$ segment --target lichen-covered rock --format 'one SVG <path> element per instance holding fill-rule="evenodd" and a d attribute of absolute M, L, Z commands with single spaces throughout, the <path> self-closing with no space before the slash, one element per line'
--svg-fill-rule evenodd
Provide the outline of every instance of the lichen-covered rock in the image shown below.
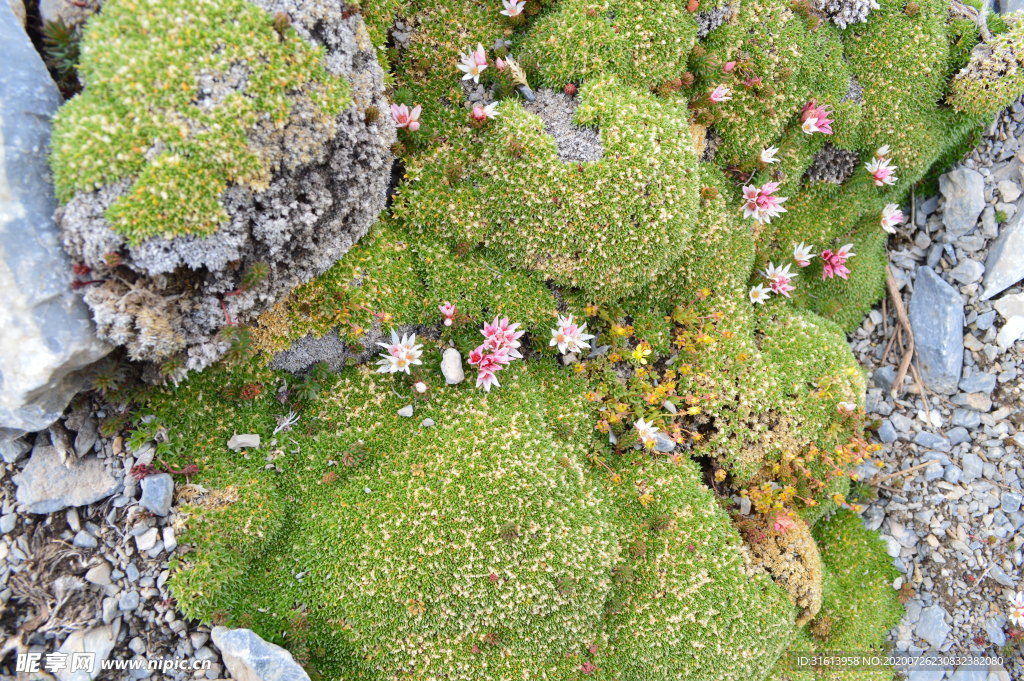
<path fill-rule="evenodd" d="M 871 11 L 881 8 L 877 0 L 812 0 L 815 9 L 841 28 L 846 28 L 851 25 L 866 22 Z"/>
<path fill-rule="evenodd" d="M 214 644 L 220 650 L 231 677 L 237 681 L 309 681 L 310 677 L 286 650 L 281 647 L 265 641 L 254 632 L 248 629 L 231 629 L 221 626 L 211 629 L 211 636 Z"/>
<path fill-rule="evenodd" d="M 361 17 L 341 4 L 315 1 L 198 2 L 185 11 L 175 3 L 152 3 L 143 8 L 115 0 L 86 28 L 80 71 L 86 90 L 58 113 L 52 162 L 59 196 L 65 203 L 58 215 L 68 253 L 91 271 L 85 293 L 102 337 L 127 348 L 132 359 L 166 363 L 166 373 L 202 368 L 225 352 L 231 340 L 217 334 L 224 327 L 251 320 L 291 288 L 325 271 L 364 234 L 384 206 L 395 129 L 383 93 L 383 75 Z M 170 37 L 157 44 L 149 40 L 153 27 Z M 134 73 L 131 81 L 119 81 L 114 74 L 127 67 Z M 215 27 L 198 34 L 189 29 L 196 24 Z"/>
<path fill-rule="evenodd" d="M 60 104 L 61 97 L 27 35 L 7 4 L 0 2 L 0 62 L 19 66 L 0 70 L 0 288 L 3 292 L 3 303 L 0 307 L 0 448 L 12 449 L 11 439 L 27 431 L 43 430 L 61 414 L 71 397 L 84 385 L 79 371 L 107 354 L 111 347 L 97 338 L 87 309 L 72 290 L 71 263 L 60 247 L 59 233 L 52 217 L 56 204 L 44 157 L 50 138 L 50 117 Z"/>
<path fill-rule="evenodd" d="M 957 110 L 975 114 L 990 115 L 1013 103 L 1024 87 L 1024 20 L 1018 12 L 1002 16 L 1009 29 L 977 45 L 971 53 L 970 60 L 952 79 L 947 100 Z"/>

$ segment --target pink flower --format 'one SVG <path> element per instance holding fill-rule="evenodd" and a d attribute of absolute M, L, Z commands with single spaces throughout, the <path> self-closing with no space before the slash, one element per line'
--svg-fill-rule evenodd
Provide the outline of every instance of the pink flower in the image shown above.
<path fill-rule="evenodd" d="M 898 179 L 895 174 L 896 166 L 891 164 L 889 159 L 884 157 L 880 158 L 876 156 L 864 165 L 871 175 L 875 185 L 880 187 L 894 184 Z"/>
<path fill-rule="evenodd" d="M 883 230 L 890 234 L 896 234 L 895 228 L 906 220 L 905 216 L 896 204 L 891 203 L 886 205 L 883 209 L 880 222 Z"/>
<path fill-rule="evenodd" d="M 499 102 L 495 102 L 484 106 L 474 106 L 471 115 L 474 120 L 480 122 L 496 117 L 500 114 L 495 110 Z"/>
<path fill-rule="evenodd" d="M 712 103 L 720 103 L 731 99 L 731 89 L 724 85 L 719 85 L 713 89 L 709 95 L 709 98 Z"/>
<path fill-rule="evenodd" d="M 444 318 L 444 326 L 452 326 L 457 311 L 456 306 L 446 301 L 446 302 L 439 306 L 439 310 L 442 314 Z"/>
<path fill-rule="evenodd" d="M 764 78 L 758 76 L 747 78 L 744 82 L 744 86 L 748 88 L 759 87 L 762 83 Z"/>
<path fill-rule="evenodd" d="M 504 60 L 500 58 L 496 58 L 495 65 L 496 69 L 500 72 L 502 72 L 507 68 L 507 64 Z"/>
<path fill-rule="evenodd" d="M 417 105 L 410 111 L 406 105 L 391 104 L 391 108 L 392 116 L 398 128 L 405 128 L 412 132 L 416 132 L 420 127 L 420 122 L 421 106 Z"/>
<path fill-rule="evenodd" d="M 796 528 L 796 522 L 788 512 L 782 512 L 780 511 L 775 514 L 773 521 L 773 529 L 780 534 L 784 534 Z"/>
<path fill-rule="evenodd" d="M 820 254 L 823 262 L 823 270 L 822 277 L 824 281 L 834 276 L 838 276 L 845 280 L 850 272 L 845 265 L 847 258 L 857 255 L 851 251 L 853 244 L 846 244 L 835 252 L 829 250 L 825 250 Z"/>
<path fill-rule="evenodd" d="M 779 182 L 767 182 L 759 188 L 749 185 L 743 187 L 744 200 L 743 215 L 748 218 L 752 217 L 759 222 L 769 224 L 772 218 L 777 217 L 787 210 L 780 205 L 786 201 L 788 197 L 777 197 L 773 194 L 778 188 Z"/>
<path fill-rule="evenodd" d="M 595 336 L 585 333 L 586 323 L 578 326 L 573 322 L 572 314 L 567 317 L 558 316 L 557 328 L 551 330 L 552 337 L 548 346 L 557 346 L 559 352 L 563 354 L 567 352 L 577 352 L 581 350 L 590 348 L 588 341 Z"/>
<path fill-rule="evenodd" d="M 735 61 L 729 61 L 724 64 L 723 69 L 724 73 L 732 73 L 736 66 L 737 62 Z"/>
<path fill-rule="evenodd" d="M 801 114 L 802 130 L 807 134 L 811 134 L 817 132 L 829 135 L 833 134 L 831 127 L 833 120 L 828 117 L 833 109 L 829 106 L 818 106 L 816 99 L 811 99 L 804 107 Z"/>
<path fill-rule="evenodd" d="M 505 9 L 499 13 L 511 17 L 515 17 L 521 14 L 525 6 L 526 0 L 503 0 L 503 5 Z"/>
<path fill-rule="evenodd" d="M 791 283 L 796 274 L 791 272 L 789 263 L 781 267 L 776 267 L 773 263 L 769 262 L 765 275 L 769 282 L 769 286 L 772 291 L 789 298 L 789 292 L 795 288 Z"/>
<path fill-rule="evenodd" d="M 802 242 L 799 244 L 794 246 L 793 254 L 793 258 L 797 265 L 802 268 L 810 265 L 810 259 L 816 256 L 812 252 L 812 247 L 806 245 L 806 244 Z"/>
<path fill-rule="evenodd" d="M 491 323 L 485 324 L 481 332 L 486 339 L 483 343 L 470 352 L 468 359 L 469 364 L 477 367 L 478 373 L 476 386 L 488 392 L 492 386 L 501 386 L 495 375 L 513 360 L 523 358 L 518 349 L 521 345 L 518 339 L 526 332 L 518 330 L 519 323 L 509 324 L 508 318 L 497 318 Z"/>
<path fill-rule="evenodd" d="M 1024 592 L 1016 592 L 1009 600 L 1009 610 L 1006 616 L 1012 625 L 1020 627 L 1024 627 Z"/>

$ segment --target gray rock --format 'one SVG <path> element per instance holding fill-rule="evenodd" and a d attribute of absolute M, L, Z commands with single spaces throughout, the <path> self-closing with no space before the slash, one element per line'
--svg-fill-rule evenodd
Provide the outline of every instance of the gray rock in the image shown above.
<path fill-rule="evenodd" d="M 17 515 L 14 513 L 7 513 L 0 517 L 0 534 L 8 534 L 13 531 L 17 523 Z"/>
<path fill-rule="evenodd" d="M 897 438 L 897 434 L 892 422 L 888 419 L 884 419 L 879 427 L 877 432 L 880 440 L 884 443 L 893 443 Z"/>
<path fill-rule="evenodd" d="M 985 270 L 984 265 L 974 260 L 968 259 L 964 259 L 950 272 L 950 276 L 959 283 L 963 285 L 974 283 L 980 280 Z"/>
<path fill-rule="evenodd" d="M 950 442 L 945 438 L 930 432 L 922 431 L 917 434 L 914 439 L 914 443 L 926 448 L 944 452 L 950 450 Z"/>
<path fill-rule="evenodd" d="M 946 434 L 946 436 L 952 446 L 967 442 L 971 439 L 969 431 L 963 427 L 958 426 L 949 430 Z"/>
<path fill-rule="evenodd" d="M 1004 512 L 1009 514 L 1017 512 L 1021 508 L 1022 502 L 1022 495 L 1018 492 L 1004 491 L 1001 495 L 1001 502 L 1000 507 Z"/>
<path fill-rule="evenodd" d="M 164 473 L 150 475 L 142 479 L 141 484 L 142 494 L 139 502 L 142 507 L 154 514 L 162 517 L 168 515 L 173 500 L 174 482 L 171 475 Z"/>
<path fill-rule="evenodd" d="M 46 155 L 51 131 L 51 117 L 63 100 L 39 56 L 8 3 L 0 2 L 0 63 L 18 65 L 0 70 L 0 290 L 5 291 L 0 319 L 0 446 L 25 433 L 45 429 L 58 417 L 84 382 L 82 371 L 112 349 L 98 339 L 88 310 L 71 288 L 71 262 L 62 249 L 53 217 L 56 206 Z"/>
<path fill-rule="evenodd" d="M 41 22 L 54 21 L 61 21 L 69 27 L 75 27 L 85 22 L 99 8 L 100 0 L 80 0 L 73 2 L 66 0 L 39 0 L 39 13 Z"/>
<path fill-rule="evenodd" d="M 956 465 L 951 464 L 946 466 L 944 470 L 943 479 L 950 484 L 957 484 L 963 479 L 963 471 Z"/>
<path fill-rule="evenodd" d="M 397 415 L 408 418 L 413 416 L 414 411 L 414 407 L 410 404 L 403 407 L 397 410 Z"/>
<path fill-rule="evenodd" d="M 122 594 L 118 600 L 118 607 L 120 611 L 127 612 L 133 611 L 138 608 L 141 602 L 141 598 L 139 592 L 135 590 L 130 590 Z"/>
<path fill-rule="evenodd" d="M 991 244 L 986 262 L 986 274 L 984 280 L 984 288 L 981 294 L 981 300 L 988 300 L 1024 278 L 1024 258 L 1019 257 L 1024 251 L 1024 211 L 1016 215 L 1002 227 L 999 237 Z"/>
<path fill-rule="evenodd" d="M 177 540 L 174 528 L 169 525 L 163 528 L 162 533 L 162 538 L 164 549 L 169 553 L 173 552 L 177 546 Z"/>
<path fill-rule="evenodd" d="M 227 441 L 227 447 L 234 451 L 238 451 L 242 449 L 258 449 L 260 445 L 261 439 L 258 434 L 235 434 Z"/>
<path fill-rule="evenodd" d="M 666 434 L 659 431 L 655 436 L 655 448 L 657 452 L 668 453 L 674 451 L 676 447 L 676 442 Z"/>
<path fill-rule="evenodd" d="M 875 370 L 872 375 L 872 380 L 874 384 L 886 391 L 891 390 L 896 376 L 896 369 L 891 366 L 884 366 Z"/>
<path fill-rule="evenodd" d="M 86 573 L 84 577 L 87 582 L 100 586 L 105 586 L 111 584 L 111 568 L 109 564 L 105 562 L 101 563 L 89 569 Z"/>
<path fill-rule="evenodd" d="M 952 415 L 952 423 L 956 426 L 963 427 L 969 429 L 977 428 L 981 422 L 981 416 L 979 412 L 971 409 L 956 408 Z"/>
<path fill-rule="evenodd" d="M 1024 293 L 1004 296 L 994 302 L 993 307 L 1005 321 L 998 333 L 996 341 L 1002 351 L 1007 349 L 1024 336 Z"/>
<path fill-rule="evenodd" d="M 250 629 L 230 629 L 220 626 L 212 628 L 212 642 L 220 650 L 225 665 L 233 678 L 237 681 L 311 681 L 306 673 L 296 662 L 288 651 L 274 644 L 266 642 Z"/>
<path fill-rule="evenodd" d="M 1004 622 L 1002 617 L 992 617 L 985 621 L 985 629 L 988 641 L 997 647 L 1003 646 L 1006 641 L 1004 627 Z"/>
<path fill-rule="evenodd" d="M 17 486 L 16 501 L 25 505 L 30 513 L 45 514 L 73 506 L 81 506 L 93 503 L 111 495 L 118 489 L 119 483 L 109 474 L 101 460 L 89 457 L 73 462 L 68 468 L 63 465 L 55 449 L 47 444 L 35 448 L 28 462 L 19 474 L 14 476 L 13 480 Z"/>
<path fill-rule="evenodd" d="M 993 563 L 989 571 L 989 576 L 999 584 L 1005 587 L 1013 587 L 1015 584 L 1014 580 L 997 564 Z"/>
<path fill-rule="evenodd" d="M 960 389 L 964 392 L 969 393 L 990 393 L 995 390 L 996 384 L 996 378 L 993 374 L 985 373 L 974 373 L 962 378 L 959 384 Z"/>
<path fill-rule="evenodd" d="M 963 471 L 963 478 L 965 482 L 970 482 L 982 476 L 984 468 L 984 463 L 975 453 L 967 453 L 963 458 L 961 462 Z"/>
<path fill-rule="evenodd" d="M 4 435 L 0 435 L 0 457 L 6 463 L 16 463 L 25 453 L 31 449 L 30 445 L 22 438 L 6 439 L 11 437 L 11 433 L 8 432 Z"/>
<path fill-rule="evenodd" d="M 977 171 L 964 167 L 959 167 L 940 177 L 939 182 L 940 191 L 946 201 L 942 215 L 943 223 L 947 230 L 946 238 L 950 241 L 972 230 L 986 204 L 984 194 L 984 178 Z"/>
<path fill-rule="evenodd" d="M 436 424 L 434 419 L 428 417 L 423 419 L 420 424 L 421 426 L 427 428 L 432 427 Z"/>
<path fill-rule="evenodd" d="M 943 280 L 928 266 L 917 267 L 917 273 L 909 308 L 909 315 L 916 343 L 916 354 L 924 383 L 934 391 L 944 394 L 956 394 L 962 368 L 964 348 L 963 341 L 964 313 L 962 300 L 959 292 Z"/>
<path fill-rule="evenodd" d="M 72 541 L 73 545 L 79 548 L 96 548 L 98 544 L 97 539 L 90 533 L 84 530 L 81 530 L 77 532 Z"/>
<path fill-rule="evenodd" d="M 1021 191 L 1018 185 L 1014 182 L 1007 180 L 1001 180 L 997 185 L 1001 197 L 1004 202 L 1013 203 L 1020 197 Z"/>
<path fill-rule="evenodd" d="M 86 630 L 75 631 L 68 636 L 59 648 L 59 652 L 66 654 L 69 658 L 75 653 L 91 653 L 94 657 L 94 667 L 98 671 L 103 661 L 107 660 L 114 647 L 117 636 L 117 631 L 112 625 L 108 624 Z M 71 665 L 67 664 L 55 669 L 55 675 L 59 681 L 91 681 L 95 678 L 99 678 L 99 674 L 81 669 L 71 672 Z"/>
<path fill-rule="evenodd" d="M 156 545 L 159 538 L 159 531 L 157 527 L 152 527 L 134 538 L 138 549 L 144 552 L 153 549 Z"/>
<path fill-rule="evenodd" d="M 457 349 L 453 348 L 447 348 L 443 353 L 440 367 L 447 385 L 453 385 L 461 383 L 465 378 L 461 355 Z"/>
<path fill-rule="evenodd" d="M 947 613 L 941 606 L 936 604 L 924 609 L 915 628 L 915 634 L 920 638 L 928 642 L 932 648 L 940 648 L 951 630 L 950 625 L 946 624 Z"/>

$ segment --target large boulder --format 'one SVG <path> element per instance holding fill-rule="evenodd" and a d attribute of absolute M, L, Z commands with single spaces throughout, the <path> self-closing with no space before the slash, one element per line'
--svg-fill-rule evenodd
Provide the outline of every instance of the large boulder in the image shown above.
<path fill-rule="evenodd" d="M 108 353 L 111 347 L 97 339 L 88 309 L 72 289 L 72 264 L 60 246 L 59 233 L 53 219 L 56 204 L 46 161 L 51 129 L 51 117 L 62 101 L 43 63 L 8 4 L 0 2 L 0 63 L 18 67 L 0 69 L 0 289 L 4 303 L 0 307 L 0 450 L 13 449 L 13 439 L 25 432 L 41 430 L 54 421 L 83 384 L 79 371 Z"/>
<path fill-rule="evenodd" d="M 89 268 L 92 283 L 82 290 L 103 338 L 126 347 L 132 359 L 162 364 L 166 376 L 203 368 L 240 340 L 234 325 L 250 322 L 294 287 L 324 272 L 367 232 L 385 205 L 396 131 L 384 92 L 384 75 L 361 16 L 343 4 L 308 0 L 286 3 L 275 0 L 201 0 L 185 8 L 167 0 L 137 6 L 121 0 L 110 0 L 85 29 L 80 75 L 85 89 L 59 113 L 55 128 L 53 166 L 58 198 L 66 202 L 57 215 L 71 258 Z M 200 35 L 187 29 L 193 21 L 218 27 Z M 168 36 L 156 44 L 150 39 L 153 30 Z M 125 70 L 132 75 L 125 81 L 114 76 Z M 163 83 L 172 72 L 173 86 Z"/>

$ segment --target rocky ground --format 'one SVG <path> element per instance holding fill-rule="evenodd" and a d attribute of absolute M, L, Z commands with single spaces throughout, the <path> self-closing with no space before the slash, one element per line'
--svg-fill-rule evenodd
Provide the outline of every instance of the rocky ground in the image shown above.
<path fill-rule="evenodd" d="M 917 348 L 915 363 L 892 396 L 905 341 L 891 341 L 899 323 L 891 296 L 852 336 L 852 348 L 872 374 L 867 400 L 868 414 L 881 420 L 878 435 L 885 446 L 878 456 L 880 468 L 869 466 L 862 472 L 878 484 L 878 498 L 864 513 L 867 526 L 881 531 L 902 577 L 893 585 L 905 595 L 907 614 L 891 635 L 897 653 L 937 650 L 955 653 L 1011 652 L 1004 669 L 920 670 L 910 672 L 909 681 L 1024 679 L 1024 660 L 1019 643 L 1006 649 L 1008 598 L 1024 588 L 1021 566 L 1024 561 L 1024 512 L 1021 507 L 1024 484 L 1024 414 L 1021 377 L 1024 369 L 1024 295 L 1024 210 L 1021 187 L 1024 182 L 1024 105 L 1020 101 L 998 118 L 979 146 L 963 163 L 942 178 L 940 195 L 913 203 L 913 218 L 890 243 L 892 275 L 907 306 Z"/>

